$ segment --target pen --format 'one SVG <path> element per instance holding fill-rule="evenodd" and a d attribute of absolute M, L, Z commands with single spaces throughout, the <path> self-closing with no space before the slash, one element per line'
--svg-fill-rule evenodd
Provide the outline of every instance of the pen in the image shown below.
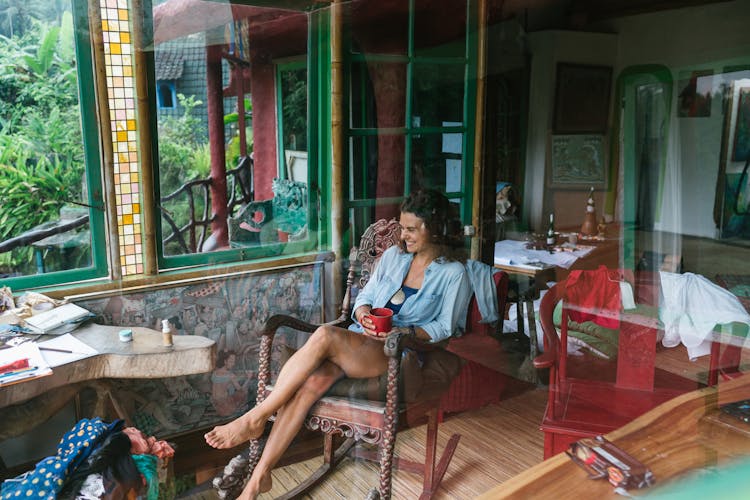
<path fill-rule="evenodd" d="M 57 352 L 66 353 L 73 353 L 73 351 L 64 349 L 53 348 L 49 347 L 45 347 L 39 346 L 40 350 Z"/>

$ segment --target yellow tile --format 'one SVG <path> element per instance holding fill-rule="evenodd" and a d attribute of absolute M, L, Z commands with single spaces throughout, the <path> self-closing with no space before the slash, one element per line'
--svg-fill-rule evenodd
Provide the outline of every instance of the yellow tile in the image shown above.
<path fill-rule="evenodd" d="M 121 32 L 120 35 L 120 39 L 121 43 L 130 43 L 130 33 L 126 32 Z"/>
<path fill-rule="evenodd" d="M 136 130 L 136 124 L 135 120 L 127 120 L 126 125 L 127 123 L 127 130 Z"/>
<path fill-rule="evenodd" d="M 128 140 L 127 132 L 125 131 L 118 131 L 117 134 L 117 139 L 115 139 L 119 142 L 123 142 Z"/>
<path fill-rule="evenodd" d="M 121 21 L 127 21 L 128 19 L 128 11 L 125 9 L 118 9 L 118 19 Z"/>
<path fill-rule="evenodd" d="M 102 20 L 102 30 L 105 31 L 109 31 L 109 21 L 105 20 Z"/>
<path fill-rule="evenodd" d="M 110 43 L 109 46 L 109 53 L 114 55 L 118 55 L 121 54 L 121 44 L 119 43 Z"/>
<path fill-rule="evenodd" d="M 133 213 L 136 214 L 140 213 L 140 204 L 138 203 L 134 203 L 132 207 L 133 209 Z"/>

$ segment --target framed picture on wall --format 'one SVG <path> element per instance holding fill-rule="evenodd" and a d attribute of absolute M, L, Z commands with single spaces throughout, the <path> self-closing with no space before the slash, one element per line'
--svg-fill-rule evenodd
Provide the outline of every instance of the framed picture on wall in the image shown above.
<path fill-rule="evenodd" d="M 737 101 L 737 109 L 732 152 L 732 161 L 746 161 L 750 155 L 750 87 L 744 87 L 739 89 Z"/>
<path fill-rule="evenodd" d="M 684 118 L 707 117 L 711 116 L 712 89 L 713 83 L 713 70 L 709 69 L 680 73 L 677 115 Z"/>
<path fill-rule="evenodd" d="M 550 143 L 550 171 L 549 184 L 550 188 L 575 189 L 586 189 L 592 186 L 596 189 L 601 189 L 606 187 L 607 164 L 605 160 L 605 136 L 600 134 L 568 134 L 564 135 L 552 135 Z"/>
<path fill-rule="evenodd" d="M 553 121 L 553 133 L 560 134 L 593 133 L 604 134 L 607 130 L 612 68 L 608 66 L 600 66 L 563 63 L 558 63 L 557 68 L 555 97 Z"/>

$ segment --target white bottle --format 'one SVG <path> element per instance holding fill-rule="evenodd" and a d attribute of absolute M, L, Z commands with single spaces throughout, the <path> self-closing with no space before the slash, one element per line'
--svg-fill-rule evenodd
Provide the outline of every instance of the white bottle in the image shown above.
<path fill-rule="evenodd" d="M 173 339 L 172 332 L 169 320 L 165 319 L 162 322 L 162 335 L 163 345 L 166 347 L 173 347 Z"/>

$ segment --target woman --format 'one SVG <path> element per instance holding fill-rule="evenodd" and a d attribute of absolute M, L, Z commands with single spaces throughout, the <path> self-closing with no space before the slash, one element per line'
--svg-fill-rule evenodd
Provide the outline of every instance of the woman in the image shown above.
<path fill-rule="evenodd" d="M 206 443 L 215 448 L 230 448 L 260 436 L 269 417 L 276 411 L 277 416 L 261 457 L 240 498 L 251 499 L 271 488 L 271 471 L 302 425 L 310 407 L 341 377 L 366 378 L 379 376 L 387 370 L 387 358 L 383 351 L 383 342 L 389 333 L 377 333 L 368 313 L 374 307 L 388 307 L 394 310 L 393 330 L 412 331 L 420 340 L 436 342 L 449 338 L 463 322 L 470 295 L 470 289 L 464 267 L 460 262 L 460 226 L 452 216 L 450 202 L 437 191 L 421 191 L 412 194 L 401 204 L 401 245 L 385 251 L 373 276 L 357 297 L 352 316 L 361 335 L 346 329 L 326 325 L 318 328 L 300 350 L 295 353 L 281 369 L 273 392 L 261 403 L 239 418 L 225 425 L 216 427 L 205 435 Z"/>

